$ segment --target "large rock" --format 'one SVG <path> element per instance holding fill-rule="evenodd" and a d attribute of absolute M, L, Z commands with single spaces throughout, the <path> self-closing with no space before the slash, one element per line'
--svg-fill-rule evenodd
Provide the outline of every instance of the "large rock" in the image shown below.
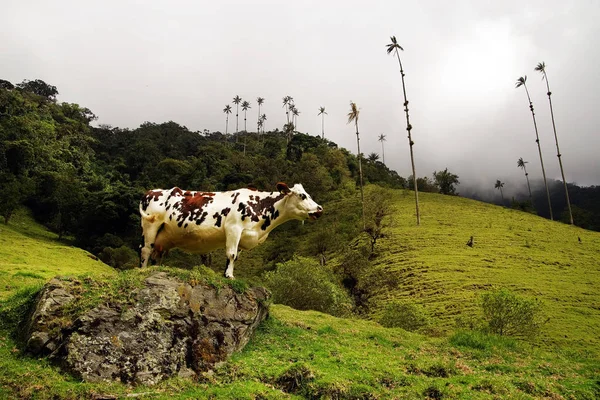
<path fill-rule="evenodd" d="M 77 296 L 77 286 L 67 280 L 53 279 L 44 287 L 30 321 L 27 349 L 36 355 L 46 355 L 59 362 L 61 366 L 86 381 L 103 381 L 118 380 L 128 383 L 154 384 L 163 379 L 174 375 L 191 376 L 210 370 L 227 359 L 232 353 L 243 348 L 249 340 L 254 330 L 267 315 L 268 310 L 265 301 L 270 296 L 264 288 L 250 288 L 242 294 L 236 292 L 228 286 L 219 288 L 203 284 L 192 286 L 170 277 L 165 272 L 158 272 L 145 279 L 144 286 L 133 294 L 133 304 L 121 304 L 111 301 L 102 304 L 82 314 L 72 323 L 66 322 L 66 310 Z"/>

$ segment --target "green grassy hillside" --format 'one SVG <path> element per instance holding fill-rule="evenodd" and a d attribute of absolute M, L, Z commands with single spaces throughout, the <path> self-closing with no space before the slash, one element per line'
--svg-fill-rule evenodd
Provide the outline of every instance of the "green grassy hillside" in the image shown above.
<path fill-rule="evenodd" d="M 387 301 L 400 298 L 421 304 L 431 314 L 438 338 L 383 327 L 372 321 L 336 318 L 317 312 L 303 312 L 273 304 L 271 316 L 257 332 L 250 344 L 223 367 L 195 382 L 173 378 L 153 387 L 129 387 L 119 384 L 86 384 L 60 373 L 56 367 L 21 353 L 9 331 L 0 329 L 0 399 L 77 399 L 103 395 L 123 398 L 134 393 L 142 398 L 238 398 L 242 399 L 319 398 L 371 399 L 384 398 L 436 399 L 547 398 L 595 399 L 600 395 L 600 362 L 597 351 L 600 319 L 598 286 L 600 282 L 599 271 L 600 234 L 544 220 L 535 216 L 456 197 L 421 194 L 422 226 L 415 226 L 412 192 L 397 191 L 384 237 L 377 244 L 368 274 L 371 282 L 369 302 L 375 319 Z M 2 301 L 16 294 L 19 289 L 38 284 L 57 274 L 111 275 L 115 272 L 83 251 L 60 243 L 53 234 L 38 226 L 23 212 L 7 226 L 0 226 L 0 311 L 11 303 Z M 455 317 L 476 314 L 479 294 L 493 287 L 505 287 L 522 294 L 538 297 L 549 319 L 540 339 L 530 343 L 454 329 Z M 464 245 L 472 234 L 476 243 L 473 248 Z"/>
<path fill-rule="evenodd" d="M 91 254 L 81 249 L 66 245 L 58 241 L 58 236 L 35 222 L 27 211 L 23 209 L 14 214 L 9 225 L 0 224 L 0 301 L 6 298 L 20 288 L 41 283 L 57 275 L 79 275 L 89 273 L 115 273 L 113 269 L 101 262 L 96 260 Z"/>
<path fill-rule="evenodd" d="M 474 314 L 478 305 L 478 297 L 483 291 L 503 287 L 541 300 L 546 314 L 549 319 L 543 331 L 541 343 L 548 346 L 560 346 L 597 354 L 600 347 L 600 292 L 600 234 L 557 222 L 552 222 L 534 215 L 463 198 L 420 193 L 422 215 L 421 226 L 415 225 L 413 192 L 397 192 L 386 235 L 377 245 L 378 252 L 371 271 L 375 284 L 371 286 L 373 307 L 378 310 L 390 299 L 403 299 L 420 303 L 435 319 L 442 330 L 452 329 L 457 316 Z M 475 238 L 473 248 L 466 245 L 471 235 Z"/>

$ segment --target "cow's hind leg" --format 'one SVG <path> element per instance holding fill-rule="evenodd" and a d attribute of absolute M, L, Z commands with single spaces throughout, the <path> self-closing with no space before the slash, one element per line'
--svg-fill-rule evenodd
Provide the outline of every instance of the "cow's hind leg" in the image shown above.
<path fill-rule="evenodd" d="M 230 279 L 234 279 L 233 271 L 234 269 L 234 263 L 237 259 L 239 242 L 241 237 L 242 229 L 238 227 L 232 227 L 226 231 L 226 252 L 227 260 L 226 264 L 225 277 Z"/>
<path fill-rule="evenodd" d="M 163 224 L 156 222 L 154 216 L 149 218 L 142 218 L 143 243 L 140 254 L 140 267 L 146 267 L 153 253 L 153 249 L 157 234 Z"/>

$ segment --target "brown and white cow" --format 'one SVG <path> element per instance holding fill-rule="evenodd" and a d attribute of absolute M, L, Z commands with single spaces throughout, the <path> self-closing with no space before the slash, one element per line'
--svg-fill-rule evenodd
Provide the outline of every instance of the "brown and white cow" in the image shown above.
<path fill-rule="evenodd" d="M 225 248 L 227 259 L 225 277 L 233 278 L 234 263 L 240 250 L 249 250 L 264 242 L 272 230 L 279 225 L 292 219 L 303 220 L 308 218 L 315 219 L 321 216 L 323 209 L 306 192 L 301 184 L 297 184 L 290 188 L 284 183 L 279 182 L 277 186 L 277 192 L 263 192 L 252 189 L 242 189 L 224 192 L 185 191 L 177 187 L 165 190 L 159 189 L 147 191 L 140 203 L 141 222 L 143 233 L 143 243 L 141 251 L 141 267 L 145 267 L 150 259 L 157 262 L 170 249 L 177 248 L 194 253 L 206 253 L 219 248 Z"/>

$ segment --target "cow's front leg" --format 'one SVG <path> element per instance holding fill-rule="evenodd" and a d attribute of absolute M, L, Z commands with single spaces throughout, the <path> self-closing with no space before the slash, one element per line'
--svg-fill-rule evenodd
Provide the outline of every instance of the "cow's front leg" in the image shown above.
<path fill-rule="evenodd" d="M 233 270 L 234 272 L 234 263 L 237 259 L 239 242 L 241 237 L 242 228 L 236 227 L 232 227 L 226 230 L 226 252 L 227 260 L 226 264 L 225 277 L 230 279 L 234 279 Z"/>

